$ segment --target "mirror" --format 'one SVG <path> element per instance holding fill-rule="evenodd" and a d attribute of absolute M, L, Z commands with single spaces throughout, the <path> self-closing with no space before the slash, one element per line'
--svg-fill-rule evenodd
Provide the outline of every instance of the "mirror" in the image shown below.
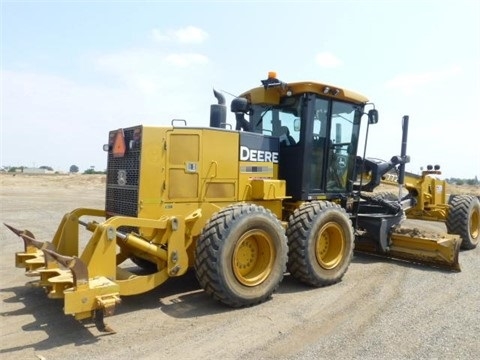
<path fill-rule="evenodd" d="M 370 109 L 368 113 L 368 120 L 369 124 L 374 124 L 378 123 L 378 116 L 379 118 L 378 111 L 375 109 Z"/>
<path fill-rule="evenodd" d="M 249 111 L 249 107 L 248 100 L 244 98 L 236 98 L 232 100 L 231 105 L 231 111 L 235 113 L 246 113 Z"/>
<path fill-rule="evenodd" d="M 300 131 L 301 126 L 301 122 L 300 118 L 295 118 L 294 121 L 294 131 L 296 131 L 296 132 Z"/>

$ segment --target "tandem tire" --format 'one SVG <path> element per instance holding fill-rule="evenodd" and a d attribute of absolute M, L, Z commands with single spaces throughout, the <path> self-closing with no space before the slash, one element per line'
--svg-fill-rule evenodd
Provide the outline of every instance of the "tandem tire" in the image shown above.
<path fill-rule="evenodd" d="M 202 288 L 215 299 L 231 307 L 237 307 L 250 306 L 267 300 L 277 288 L 283 277 L 286 270 L 287 254 L 287 240 L 281 223 L 271 211 L 259 205 L 242 203 L 229 206 L 214 214 L 204 228 L 202 233 L 197 241 L 195 257 L 195 270 L 197 278 Z"/>
<path fill-rule="evenodd" d="M 454 195 L 449 198 L 449 203 L 450 207 L 446 222 L 447 229 L 448 233 L 460 235 L 462 239 L 461 248 L 467 250 L 476 248 L 480 240 L 480 202 L 477 197 L 466 195 Z"/>
<path fill-rule="evenodd" d="M 331 202 L 321 201 L 315 201 L 301 205 L 290 217 L 287 232 L 289 250 L 287 267 L 293 277 L 301 282 L 311 286 L 319 287 L 333 284 L 340 281 L 350 265 L 354 248 L 354 237 L 352 223 L 346 211 L 338 205 Z"/>

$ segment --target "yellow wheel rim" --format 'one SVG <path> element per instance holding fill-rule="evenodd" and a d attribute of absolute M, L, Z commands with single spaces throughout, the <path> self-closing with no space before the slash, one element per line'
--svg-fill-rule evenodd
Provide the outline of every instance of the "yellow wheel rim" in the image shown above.
<path fill-rule="evenodd" d="M 275 256 L 275 252 L 273 242 L 271 238 L 265 231 L 256 229 L 246 232 L 239 240 L 236 245 L 233 255 L 233 268 L 235 276 L 240 283 L 246 286 L 256 286 L 263 282 L 271 273 Z"/>
<path fill-rule="evenodd" d="M 315 245 L 315 253 L 318 264 L 325 269 L 332 269 L 340 263 L 343 257 L 345 242 L 345 236 L 343 230 L 337 223 L 329 222 L 324 225 L 319 231 Z"/>
<path fill-rule="evenodd" d="M 480 220 L 480 216 L 479 211 L 478 209 L 474 209 L 470 219 L 470 236 L 474 239 L 475 239 L 479 236 Z"/>

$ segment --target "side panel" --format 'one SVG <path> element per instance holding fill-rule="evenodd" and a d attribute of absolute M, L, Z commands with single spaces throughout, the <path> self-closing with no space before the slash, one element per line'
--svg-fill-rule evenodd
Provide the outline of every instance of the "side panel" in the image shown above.
<path fill-rule="evenodd" d="M 165 172 L 165 164 L 166 152 L 165 148 L 166 140 L 166 134 L 169 128 L 149 127 L 143 127 L 142 140 L 142 147 L 140 163 L 140 169 L 139 198 L 138 205 L 139 217 L 148 218 L 158 218 L 161 211 L 161 204 L 164 196 Z"/>
<path fill-rule="evenodd" d="M 201 148 L 201 131 L 192 131 L 189 133 L 173 131 L 168 133 L 167 148 L 167 199 L 187 200 L 194 201 L 198 199 L 199 193 L 199 173 L 201 170 L 200 156 Z"/>
<path fill-rule="evenodd" d="M 238 196 L 238 133 L 211 129 L 193 129 L 186 128 L 170 130 L 167 134 L 166 194 L 165 202 L 185 202 L 220 201 L 235 202 Z"/>
<path fill-rule="evenodd" d="M 238 154 L 239 134 L 235 132 L 218 131 L 205 129 L 202 136 L 204 145 L 201 158 L 203 168 L 201 174 L 200 194 L 202 201 L 212 202 L 219 201 L 228 201 L 235 202 L 238 198 Z"/>

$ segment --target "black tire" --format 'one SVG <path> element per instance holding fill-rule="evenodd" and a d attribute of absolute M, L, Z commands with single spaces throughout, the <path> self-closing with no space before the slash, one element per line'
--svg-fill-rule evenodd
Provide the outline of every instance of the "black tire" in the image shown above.
<path fill-rule="evenodd" d="M 392 193 L 394 192 L 390 192 L 386 191 L 388 192 L 372 192 L 370 193 L 362 192 L 362 196 L 370 198 L 380 199 L 388 201 L 397 201 L 398 199 L 398 194 Z"/>
<path fill-rule="evenodd" d="M 287 267 L 293 277 L 308 285 L 318 287 L 334 284 L 340 281 L 349 267 L 353 255 L 354 243 L 354 237 L 352 223 L 345 210 L 338 205 L 330 202 L 320 201 L 305 203 L 290 216 L 287 232 L 289 250 Z"/>
<path fill-rule="evenodd" d="M 396 194 L 392 192 L 381 192 L 377 193 L 374 193 L 375 196 L 380 198 L 384 200 L 391 201 L 398 201 L 398 194 Z"/>
<path fill-rule="evenodd" d="M 264 301 L 269 298 L 276 289 L 281 281 L 286 270 L 287 252 L 287 240 L 281 222 L 269 210 L 254 204 L 237 204 L 226 207 L 212 216 L 197 241 L 195 257 L 195 269 L 197 278 L 202 288 L 215 299 L 232 307 L 250 306 Z"/>
<path fill-rule="evenodd" d="M 457 195 L 449 197 L 449 204 L 450 206 L 446 222 L 447 229 L 448 233 L 461 235 L 462 240 L 461 248 L 468 250 L 476 248 L 480 240 L 480 203 L 479 199 L 473 196 L 465 195 Z"/>

